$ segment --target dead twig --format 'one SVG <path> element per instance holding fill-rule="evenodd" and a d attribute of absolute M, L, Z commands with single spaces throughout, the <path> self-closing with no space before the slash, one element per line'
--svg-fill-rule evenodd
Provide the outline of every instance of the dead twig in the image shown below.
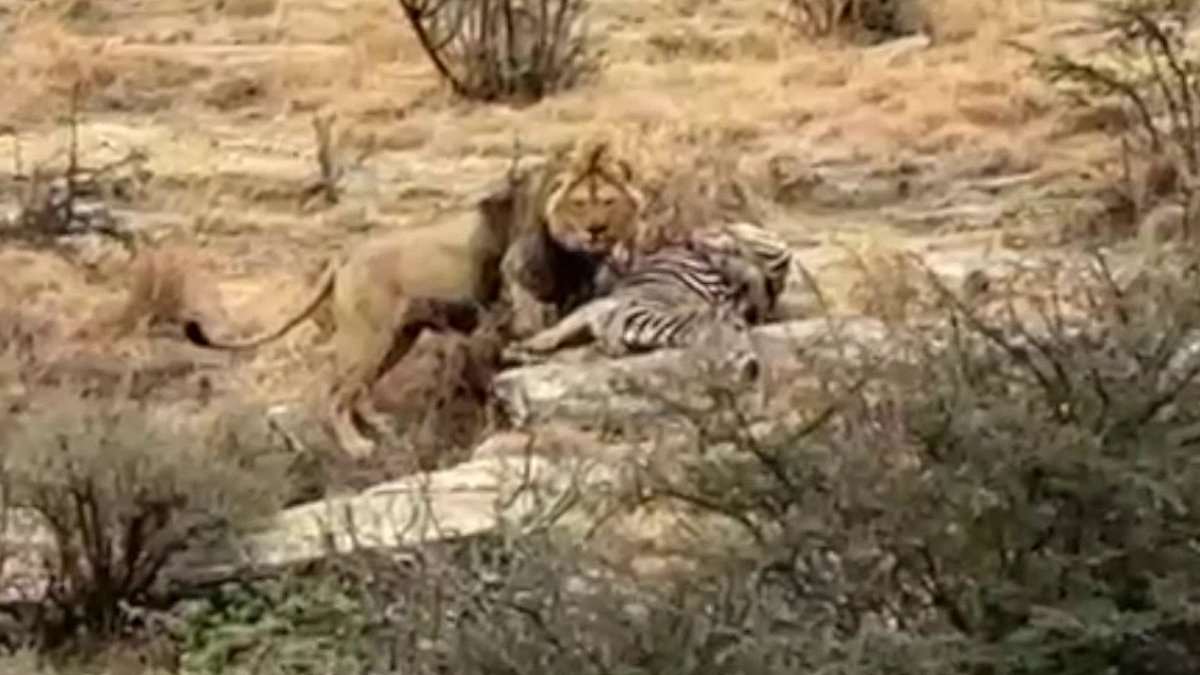
<path fill-rule="evenodd" d="M 1034 57 L 1034 69 L 1052 84 L 1061 85 L 1077 104 L 1086 107 L 1116 99 L 1127 121 L 1122 131 L 1122 176 L 1118 178 L 1121 193 L 1134 207 L 1135 219 L 1149 212 L 1159 199 L 1171 199 L 1183 207 L 1183 236 L 1190 234 L 1199 187 L 1196 178 L 1200 173 L 1200 63 L 1189 57 L 1185 36 L 1191 17 L 1184 4 L 1154 0 L 1134 0 L 1130 2 L 1106 2 L 1096 29 L 1111 37 L 1101 57 L 1082 57 L 1039 51 L 1013 41 L 1007 45 Z M 1139 165 L 1143 171 L 1131 171 L 1131 165 Z"/>
<path fill-rule="evenodd" d="M 14 180 L 17 184 L 17 211 L 5 227 L 0 228 L 0 238 L 16 239 L 39 246 L 54 248 L 61 237 L 90 233 L 100 234 L 117 240 L 131 250 L 136 242 L 131 233 L 122 228 L 105 203 L 106 192 L 105 184 L 116 172 L 132 167 L 139 167 L 147 158 L 144 152 L 134 149 L 119 159 L 94 167 L 85 166 L 80 159 L 79 110 L 80 87 L 76 85 L 72 94 L 69 114 L 66 121 L 69 136 L 66 154 L 66 167 L 58 172 L 47 167 L 54 158 L 34 166 L 27 175 L 23 165 L 20 142 L 15 130 L 6 130 L 12 135 L 14 147 Z"/>
<path fill-rule="evenodd" d="M 338 157 L 334 127 L 336 116 L 332 114 L 322 115 L 318 113 L 313 115 L 312 122 L 316 146 L 316 159 L 320 175 L 302 190 L 301 201 L 302 208 L 306 208 L 317 195 L 324 196 L 324 203 L 329 206 L 337 205 L 340 198 L 339 184 L 345 173 L 344 168 Z"/>

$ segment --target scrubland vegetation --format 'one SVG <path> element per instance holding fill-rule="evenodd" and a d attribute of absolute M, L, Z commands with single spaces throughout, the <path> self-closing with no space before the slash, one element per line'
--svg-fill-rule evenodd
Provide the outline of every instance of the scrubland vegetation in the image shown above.
<path fill-rule="evenodd" d="M 1200 131 L 1193 1 L 848 0 L 623 2 L 594 0 L 361 3 L 309 0 L 138 3 L 77 0 L 0 7 L 0 70 L 13 168 L 0 178 L 14 211 L 0 227 L 0 403 L 0 672 L 209 673 L 767 673 L 1178 674 L 1200 672 L 1200 412 L 1200 310 L 1194 230 Z M 320 440 L 287 428 L 263 401 L 302 399 L 323 372 L 311 332 L 236 363 L 195 364 L 142 334 L 72 353 L 69 327 L 117 295 L 126 252 L 184 238 L 201 242 L 197 269 L 225 273 L 219 290 L 238 314 L 278 305 L 304 267 L 366 230 L 438 217 L 508 165 L 514 131 L 531 151 L 607 126 L 618 128 L 640 167 L 658 217 L 721 217 L 732 193 L 785 226 L 816 286 L 828 333 L 795 349 L 810 388 L 773 424 L 679 407 L 661 425 L 690 432 L 615 463 L 611 490 L 586 496 L 587 526 L 504 522 L 487 534 L 328 557 L 297 568 L 229 580 L 172 573 L 287 506 L 407 471 L 452 466 L 490 424 L 462 383 L 417 375 L 467 373 L 477 352 L 461 344 L 430 350 L 405 373 L 409 451 L 356 467 L 328 455 Z M 653 569 L 628 565 L 609 520 L 636 511 L 660 548 Z M 998 247 L 1030 264 L 949 279 L 926 260 L 949 248 L 978 263 Z M 865 165 L 848 190 L 813 169 L 812 152 Z M 842 317 L 879 318 L 882 343 L 839 328 Z M 878 215 L 918 196 L 934 205 L 917 215 Z M 177 320 L 173 304 L 140 328 Z M 712 393 L 736 414 L 738 398 Z M 880 198 L 876 183 L 903 186 Z"/>

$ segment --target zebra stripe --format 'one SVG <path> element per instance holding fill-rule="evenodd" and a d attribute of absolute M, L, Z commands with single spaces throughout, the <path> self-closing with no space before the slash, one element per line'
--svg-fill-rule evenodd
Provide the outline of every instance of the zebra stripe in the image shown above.
<path fill-rule="evenodd" d="M 702 318 L 712 313 L 702 309 L 690 309 L 686 311 L 672 311 L 667 308 L 642 305 L 634 305 L 617 314 L 613 320 L 620 322 L 619 332 L 623 346 L 630 351 L 644 351 L 661 347 L 680 347 L 689 343 Z"/>
<path fill-rule="evenodd" d="M 711 252 L 696 248 L 673 246 L 638 258 L 630 270 L 618 279 L 611 294 L 629 297 L 627 302 L 610 316 L 609 321 L 623 347 L 630 351 L 643 351 L 664 347 L 681 347 L 692 341 L 696 332 L 704 323 L 713 321 L 716 307 L 730 303 L 735 292 L 730 282 L 716 265 Z"/>
<path fill-rule="evenodd" d="M 657 252 L 641 260 L 636 269 L 621 281 L 621 286 L 634 287 L 663 284 L 681 284 L 710 304 L 722 302 L 727 298 L 730 290 L 726 279 L 707 257 L 698 252 L 684 249 L 670 249 Z"/>
<path fill-rule="evenodd" d="M 762 269 L 773 301 L 783 292 L 791 268 L 793 253 L 790 246 L 775 232 L 755 224 L 740 222 L 698 231 L 691 241 L 695 247 L 725 254 L 745 256 Z"/>

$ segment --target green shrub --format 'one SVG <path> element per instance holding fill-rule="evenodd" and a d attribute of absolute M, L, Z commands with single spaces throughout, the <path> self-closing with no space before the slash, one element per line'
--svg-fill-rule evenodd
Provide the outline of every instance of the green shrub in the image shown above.
<path fill-rule="evenodd" d="M 289 576 L 257 584 L 227 584 L 204 598 L 188 602 L 180 610 L 184 623 L 179 638 L 183 670 L 194 673 L 223 673 L 245 667 L 268 673 L 306 673 L 357 672 L 366 661 L 362 650 L 369 642 L 369 617 L 333 576 L 310 579 Z"/>
<path fill-rule="evenodd" d="M 1100 263 L 1074 299 L 1083 314 L 1073 319 L 1063 291 L 1037 311 L 1022 312 L 1012 305 L 996 319 L 986 318 L 937 284 L 949 307 L 943 330 L 896 336 L 892 356 L 899 363 L 848 399 L 826 426 L 797 442 L 772 446 L 744 444 L 741 461 L 713 454 L 689 464 L 682 478 L 659 472 L 650 491 L 673 500 L 727 514 L 750 529 L 759 546 L 741 551 L 741 573 L 758 580 L 758 597 L 776 606 L 772 623 L 794 634 L 827 636 L 821 665 L 837 672 L 992 673 L 1195 672 L 1200 665 L 1200 548 L 1200 468 L 1194 447 L 1200 416 L 1200 354 L 1200 310 L 1190 274 L 1152 260 L 1136 284 L 1118 284 Z"/>

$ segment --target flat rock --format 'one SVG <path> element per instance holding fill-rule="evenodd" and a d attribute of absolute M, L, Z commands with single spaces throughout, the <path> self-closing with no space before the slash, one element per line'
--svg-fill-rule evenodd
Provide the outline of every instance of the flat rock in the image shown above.
<path fill-rule="evenodd" d="M 550 362 L 510 369 L 499 374 L 493 382 L 493 393 L 510 423 L 519 428 L 534 427 L 553 422 L 567 423 L 584 428 L 601 428 L 618 424 L 626 427 L 647 424 L 651 429 L 658 428 L 664 415 L 683 397 L 689 397 L 689 384 L 695 383 L 704 389 L 704 375 L 697 364 L 696 353 L 689 350 L 673 349 L 618 359 L 578 363 Z M 751 332 L 767 371 L 794 370 L 799 366 L 800 350 L 810 359 L 819 354 L 833 357 L 862 345 L 881 344 L 887 334 L 886 327 L 878 320 L 865 318 L 835 320 L 811 319 L 761 326 Z"/>
<path fill-rule="evenodd" d="M 188 585 L 209 584 L 248 575 L 253 576 L 333 555 L 366 550 L 409 550 L 413 547 L 477 535 L 508 526 L 520 531 L 549 524 L 575 501 L 581 484 L 594 484 L 612 478 L 612 472 L 595 462 L 551 461 L 536 455 L 494 456 L 469 461 L 446 470 L 412 475 L 373 487 L 357 495 L 325 499 L 289 508 L 235 541 L 200 548 L 173 563 L 166 572 L 167 582 Z"/>

